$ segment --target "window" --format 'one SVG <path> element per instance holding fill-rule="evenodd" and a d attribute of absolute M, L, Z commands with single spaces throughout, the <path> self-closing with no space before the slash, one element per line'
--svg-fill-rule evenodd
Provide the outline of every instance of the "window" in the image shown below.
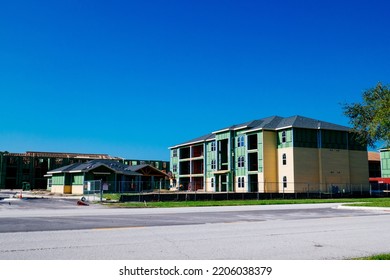
<path fill-rule="evenodd" d="M 177 166 L 175 163 L 172 167 L 173 172 L 177 172 Z"/>
<path fill-rule="evenodd" d="M 285 152 L 282 156 L 282 161 L 283 165 L 286 165 L 287 163 L 286 156 Z"/>
<path fill-rule="evenodd" d="M 245 166 L 244 157 L 245 156 L 240 156 L 238 159 L 238 167 L 244 167 Z"/>
<path fill-rule="evenodd" d="M 243 147 L 245 145 L 244 136 L 242 135 L 238 137 L 238 141 L 237 146 L 239 147 Z"/>
<path fill-rule="evenodd" d="M 282 143 L 286 143 L 286 131 L 283 131 L 282 134 Z"/>
<path fill-rule="evenodd" d="M 216 169 L 216 160 L 212 160 L 211 163 L 211 169 L 214 170 Z"/>
<path fill-rule="evenodd" d="M 238 188 L 244 188 L 245 180 L 244 182 L 244 177 L 238 177 Z"/>
<path fill-rule="evenodd" d="M 287 178 L 285 175 L 283 178 L 283 188 L 287 188 Z"/>
<path fill-rule="evenodd" d="M 211 142 L 211 151 L 216 151 L 216 142 Z"/>
<path fill-rule="evenodd" d="M 211 188 L 214 188 L 214 178 L 211 178 Z"/>
<path fill-rule="evenodd" d="M 173 149 L 175 150 L 172 150 L 172 157 L 177 157 L 177 149 Z"/>

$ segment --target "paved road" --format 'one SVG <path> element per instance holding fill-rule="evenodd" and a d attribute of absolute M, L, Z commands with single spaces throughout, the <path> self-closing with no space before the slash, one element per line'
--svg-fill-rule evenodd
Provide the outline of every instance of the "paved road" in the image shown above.
<path fill-rule="evenodd" d="M 11 200 L 11 205 L 5 201 L 0 202 L 0 259 L 190 259 L 342 259 L 390 251 L 390 245 L 384 240 L 390 230 L 390 212 L 343 209 L 338 208 L 338 204 L 222 207 L 153 209 L 109 209 L 96 205 L 85 207 L 76 206 L 75 200 L 37 199 L 39 200 Z"/>

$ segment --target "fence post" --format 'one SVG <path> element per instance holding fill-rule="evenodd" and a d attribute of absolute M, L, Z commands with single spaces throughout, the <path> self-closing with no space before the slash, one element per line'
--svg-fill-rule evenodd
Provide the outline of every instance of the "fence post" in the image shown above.
<path fill-rule="evenodd" d="M 319 197 L 321 200 L 321 183 L 319 183 Z"/>
<path fill-rule="evenodd" d="M 102 204 L 103 192 L 103 188 L 102 179 L 100 179 L 100 201 Z"/>
<path fill-rule="evenodd" d="M 307 184 L 307 198 L 309 198 L 309 192 L 310 184 Z"/>
<path fill-rule="evenodd" d="M 161 186 L 162 184 L 162 177 L 160 180 L 159 187 L 158 200 L 159 202 L 160 200 Z"/>

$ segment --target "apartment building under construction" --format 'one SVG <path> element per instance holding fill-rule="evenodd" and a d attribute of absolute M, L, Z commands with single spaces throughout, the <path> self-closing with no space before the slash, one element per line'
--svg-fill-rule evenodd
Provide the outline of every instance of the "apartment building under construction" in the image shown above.
<path fill-rule="evenodd" d="M 285 193 L 318 192 L 360 191 L 368 190 L 369 184 L 367 147 L 359 142 L 350 128 L 343 126 L 300 116 L 286 117 L 273 116 L 236 125 L 217 130 L 201 137 L 170 147 L 170 161 L 172 173 L 174 177 L 173 186 L 180 189 L 213 192 L 244 192 Z"/>
<path fill-rule="evenodd" d="M 105 154 L 70 153 L 46 152 L 27 151 L 26 153 L 20 153 L 0 152 L 0 189 L 20 189 L 24 188 L 29 189 L 47 189 L 47 178 L 44 177 L 48 171 L 52 170 L 75 163 L 83 163 L 92 160 L 98 159 L 105 160 L 105 159 L 117 161 L 130 166 L 144 164 L 148 164 L 164 172 L 169 171 L 169 162 L 158 160 L 148 160 L 126 159 Z"/>

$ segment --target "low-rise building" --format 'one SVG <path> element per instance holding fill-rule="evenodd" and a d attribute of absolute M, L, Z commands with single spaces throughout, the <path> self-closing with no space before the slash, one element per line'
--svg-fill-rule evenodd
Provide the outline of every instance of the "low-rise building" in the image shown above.
<path fill-rule="evenodd" d="M 273 116 L 236 125 L 217 130 L 201 137 L 170 147 L 170 164 L 175 186 L 180 189 L 214 192 L 253 192 L 276 193 L 327 192 L 348 192 L 369 190 L 369 184 L 367 147 L 359 142 L 350 128 L 343 126 L 300 116 L 286 117 Z"/>
<path fill-rule="evenodd" d="M 390 178 L 390 148 L 385 148 L 387 149 L 381 149 L 380 152 L 381 172 L 381 177 L 386 178 Z"/>
<path fill-rule="evenodd" d="M 47 172 L 48 184 L 48 188 L 52 193 L 69 194 L 85 194 L 89 192 L 100 192 L 100 189 L 110 193 L 117 192 L 139 192 L 145 190 L 152 190 L 156 184 L 161 184 L 163 180 L 167 177 L 167 174 L 147 164 L 129 166 L 114 160 L 102 159 L 97 159 L 82 163 L 76 163 L 58 168 Z"/>
<path fill-rule="evenodd" d="M 14 153 L 5 151 L 0 153 L 0 189 L 20 189 L 24 188 L 31 189 L 46 189 L 47 185 L 47 178 L 45 178 L 45 174 L 49 171 L 65 166 L 76 163 L 84 163 L 88 161 L 97 159 L 108 160 L 113 160 L 130 166 L 146 164 L 150 165 L 165 173 L 169 170 L 169 161 L 157 160 L 127 159 L 106 154 L 71 153 L 59 152 L 46 152 L 28 151 L 24 153 Z"/>

